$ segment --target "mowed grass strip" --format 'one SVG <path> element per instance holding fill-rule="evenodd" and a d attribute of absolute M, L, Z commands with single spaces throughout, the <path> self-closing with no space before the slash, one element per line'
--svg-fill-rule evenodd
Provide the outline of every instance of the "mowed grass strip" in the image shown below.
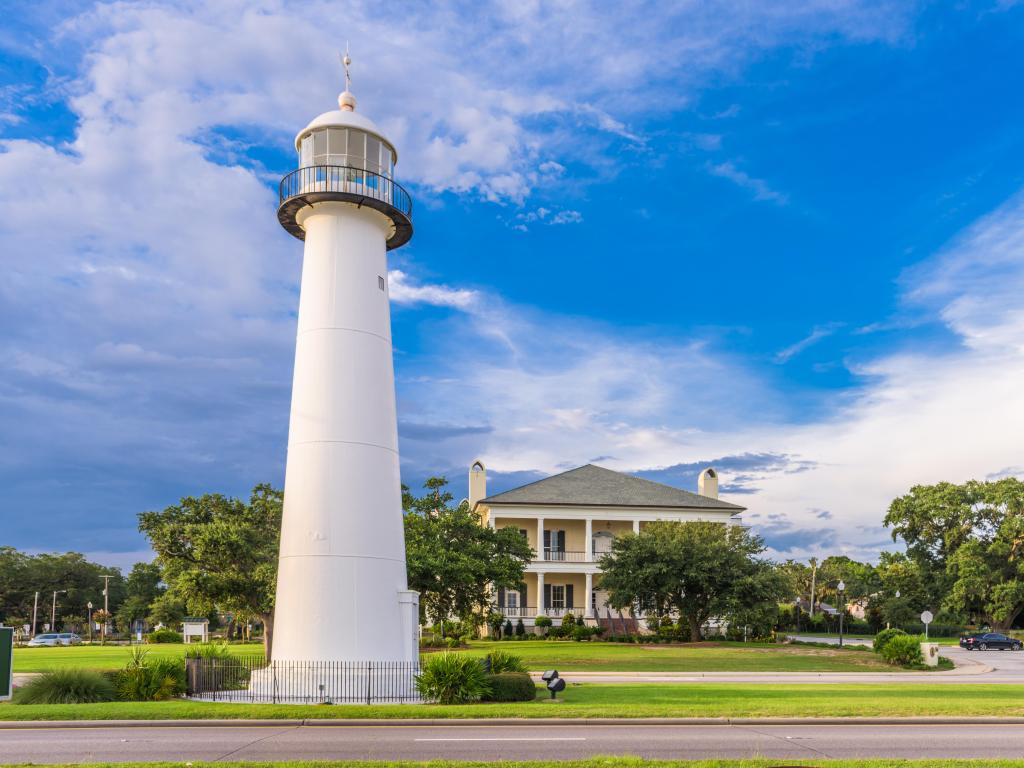
<path fill-rule="evenodd" d="M 187 764 L 196 768 L 208 766 L 220 768 L 771 768 L 780 764 L 780 760 L 754 759 L 704 760 L 700 761 L 674 760 L 650 760 L 632 757 L 608 756 L 581 760 L 551 761 L 505 761 L 489 762 L 467 761 L 337 761 L 239 762 L 216 762 L 191 761 Z M 1024 760 L 949 759 L 933 760 L 868 759 L 854 760 L 814 759 L 798 761 L 782 761 L 791 764 L 834 768 L 1024 768 Z M 79 768 L 131 768 L 138 766 L 148 768 L 181 768 L 182 763 L 156 762 L 106 763 L 74 764 Z M 25 763 L 21 768 L 30 768 Z"/>
<path fill-rule="evenodd" d="M 464 653 L 482 657 L 494 649 L 500 649 L 521 657 L 531 671 L 556 668 L 560 671 L 715 672 L 721 671 L 778 672 L 855 672 L 894 671 L 874 654 L 864 650 L 768 644 L 712 642 L 674 645 L 647 645 L 597 642 L 547 641 L 473 641 Z M 124 646 L 83 646 L 70 647 L 16 648 L 14 654 L 14 672 L 39 672 L 54 668 L 75 666 L 100 670 L 122 668 L 129 660 L 129 649 Z M 183 657 L 185 646 L 180 644 L 145 645 L 152 657 Z M 231 645 L 231 653 L 238 655 L 262 655 L 262 646 L 257 644 Z"/>
<path fill-rule="evenodd" d="M 121 669 L 129 662 L 131 650 L 129 646 L 101 645 L 78 645 L 80 646 L 40 647 L 31 648 L 23 647 L 14 648 L 14 673 L 43 672 L 51 669 L 75 667 L 99 670 Z M 182 644 L 144 644 L 150 658 L 183 658 L 186 646 Z M 232 655 L 243 656 L 263 656 L 263 644 L 238 644 L 229 646 Z"/>
<path fill-rule="evenodd" d="M 875 654 L 863 649 L 845 648 L 828 648 L 774 644 L 710 642 L 677 645 L 547 641 L 473 641 L 465 652 L 482 657 L 495 648 L 520 656 L 531 671 L 555 668 L 561 671 L 714 672 L 730 671 L 745 672 L 862 672 L 895 671 Z"/>
<path fill-rule="evenodd" d="M 851 684 L 845 685 L 806 684 L 802 685 L 720 684 L 658 684 L 569 684 L 559 703 L 544 702 L 546 692 L 541 688 L 534 702 L 460 705 L 303 705 L 239 704 L 185 701 L 58 705 L 26 705 L 0 704 L 0 720 L 211 719 L 265 719 L 535 718 L 750 717 L 815 717 L 1024 716 L 1024 685 Z"/>

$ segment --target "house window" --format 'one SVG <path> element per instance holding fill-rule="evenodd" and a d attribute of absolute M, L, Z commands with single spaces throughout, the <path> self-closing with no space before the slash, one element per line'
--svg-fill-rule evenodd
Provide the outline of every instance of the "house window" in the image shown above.
<path fill-rule="evenodd" d="M 566 532 L 563 530 L 544 530 L 544 539 L 545 559 L 551 561 L 565 561 L 565 551 Z"/>
<path fill-rule="evenodd" d="M 516 615 L 518 610 L 519 595 L 518 592 L 512 591 L 508 591 L 506 594 L 506 607 L 508 615 Z"/>
<path fill-rule="evenodd" d="M 565 586 L 563 585 L 551 585 L 551 602 L 550 609 L 557 611 L 564 611 L 566 607 Z"/>

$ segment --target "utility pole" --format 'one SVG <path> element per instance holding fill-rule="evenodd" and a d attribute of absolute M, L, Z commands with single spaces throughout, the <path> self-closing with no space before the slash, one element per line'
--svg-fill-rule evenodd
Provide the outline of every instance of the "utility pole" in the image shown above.
<path fill-rule="evenodd" d="M 31 633 L 31 637 L 34 638 L 36 634 L 37 618 L 38 607 L 39 597 L 39 593 L 37 590 L 35 594 L 33 611 Z"/>
<path fill-rule="evenodd" d="M 810 558 L 810 563 L 812 567 L 812 575 L 810 597 L 810 618 L 813 619 L 815 607 L 816 576 L 817 559 L 815 558 Z"/>
<path fill-rule="evenodd" d="M 103 577 L 105 584 L 103 592 L 104 600 L 104 621 L 101 633 L 101 643 L 105 644 L 107 625 L 108 620 L 109 622 L 109 579 L 112 578 L 108 575 L 104 575 Z"/>
<path fill-rule="evenodd" d="M 56 607 L 56 600 L 57 594 L 62 593 L 66 593 L 68 590 L 54 590 L 53 595 L 51 612 L 51 616 L 50 631 L 55 633 L 56 629 L 56 623 L 55 619 L 56 613 L 55 611 Z"/>

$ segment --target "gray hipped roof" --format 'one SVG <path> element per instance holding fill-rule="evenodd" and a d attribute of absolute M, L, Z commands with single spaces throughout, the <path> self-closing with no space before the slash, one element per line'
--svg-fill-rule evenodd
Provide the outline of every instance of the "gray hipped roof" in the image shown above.
<path fill-rule="evenodd" d="M 590 464 L 483 499 L 484 504 L 508 504 L 643 507 L 692 508 L 740 512 L 746 508 L 655 482 Z"/>

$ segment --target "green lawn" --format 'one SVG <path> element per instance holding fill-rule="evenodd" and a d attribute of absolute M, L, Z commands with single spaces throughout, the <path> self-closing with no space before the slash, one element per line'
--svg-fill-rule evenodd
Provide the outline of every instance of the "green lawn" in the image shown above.
<path fill-rule="evenodd" d="M 895 671 L 874 654 L 859 648 L 820 647 L 801 645 L 714 643 L 671 645 L 647 645 L 595 642 L 547 641 L 525 641 L 517 642 L 473 641 L 464 653 L 482 657 L 493 649 L 501 649 L 520 656 L 531 670 L 557 669 L 563 671 L 714 672 L 724 671 L 751 672 L 852 672 Z M 39 672 L 54 668 L 73 666 L 96 669 L 116 669 L 124 666 L 130 656 L 126 646 L 83 646 L 70 647 L 16 648 L 14 654 L 14 672 Z M 145 645 L 151 656 L 183 656 L 185 646 L 178 644 Z M 242 655 L 262 655 L 262 645 L 230 645 L 232 653 Z"/>
<path fill-rule="evenodd" d="M 885 664 L 875 654 L 856 648 L 824 648 L 794 645 L 727 643 L 707 643 L 674 645 L 644 645 L 617 643 L 555 641 L 472 641 L 466 653 L 481 656 L 496 648 L 521 656 L 530 670 L 556 669 L 561 671 L 717 672 L 721 671 L 780 672 L 850 672 L 893 671 L 892 667 Z"/>
<path fill-rule="evenodd" d="M 298 761 L 255 763 L 247 762 L 227 762 L 207 763 L 199 761 L 187 763 L 195 768 L 206 766 L 222 768 L 343 768 L 771 768 L 778 765 L 778 760 L 759 759 L 694 761 L 678 760 L 648 760 L 632 757 L 610 756 L 579 760 L 557 761 L 510 761 L 488 762 L 466 761 Z M 1024 768 L 1024 760 L 973 760 L 955 759 L 931 760 L 864 759 L 860 760 L 829 760 L 816 759 L 812 761 L 796 761 L 802 764 L 811 764 L 826 768 Z M 148 768 L 181 768 L 181 763 L 129 763 L 104 763 L 76 764 L 83 768 L 111 767 L 126 768 L 141 766 Z"/>
<path fill-rule="evenodd" d="M 479 718 L 712 717 L 729 718 L 750 717 L 945 716 L 1024 716 L 1024 685 L 973 685 L 952 687 L 940 684 L 818 685 L 700 684 L 570 684 L 556 704 L 540 698 L 532 702 L 464 705 L 391 705 L 357 706 L 241 704 L 184 701 L 63 705 L 28 705 L 0 704 L 0 720 L 165 719 L 205 719 L 228 718 L 248 719 L 399 718 Z"/>
<path fill-rule="evenodd" d="M 39 672 L 60 667 L 79 667 L 100 670 L 121 668 L 126 664 L 130 656 L 130 648 L 126 646 L 81 645 L 64 647 L 43 647 L 29 648 L 19 647 L 14 649 L 14 672 Z M 154 644 L 145 646 L 151 658 L 162 657 L 184 657 L 185 644 Z M 232 653 L 238 655 L 263 655 L 263 644 L 238 644 L 229 646 Z"/>

